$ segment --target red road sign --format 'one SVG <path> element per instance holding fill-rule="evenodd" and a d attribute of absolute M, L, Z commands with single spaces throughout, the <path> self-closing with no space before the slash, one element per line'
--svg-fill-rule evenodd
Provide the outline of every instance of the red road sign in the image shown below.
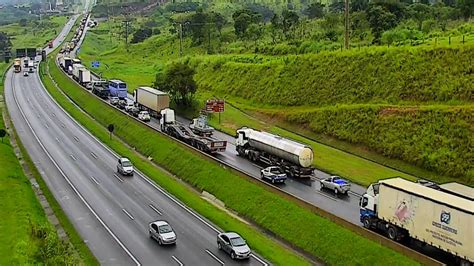
<path fill-rule="evenodd" d="M 206 101 L 206 111 L 208 112 L 212 112 L 217 113 L 224 112 L 225 101 L 223 100 L 217 100 L 211 99 Z"/>

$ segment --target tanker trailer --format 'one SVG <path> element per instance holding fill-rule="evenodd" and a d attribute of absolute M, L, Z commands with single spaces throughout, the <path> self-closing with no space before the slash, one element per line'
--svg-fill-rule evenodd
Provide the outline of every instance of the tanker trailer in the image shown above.
<path fill-rule="evenodd" d="M 265 132 L 258 131 L 253 129 L 245 127 L 237 130 L 236 149 L 239 155 L 240 156 L 245 157 L 255 162 L 261 162 L 268 165 L 281 167 L 290 177 L 309 178 L 313 173 L 312 163 L 313 163 L 313 150 L 308 146 L 289 139 L 284 138 L 280 136 Z"/>

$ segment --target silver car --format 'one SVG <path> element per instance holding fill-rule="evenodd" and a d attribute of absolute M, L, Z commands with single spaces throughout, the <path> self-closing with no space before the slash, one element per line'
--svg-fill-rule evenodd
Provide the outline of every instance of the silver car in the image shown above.
<path fill-rule="evenodd" d="M 251 251 L 245 240 L 241 236 L 236 233 L 232 232 L 228 232 L 226 233 L 222 233 L 217 236 L 217 244 L 219 249 L 224 251 L 229 254 L 232 259 L 247 259 L 250 257 Z"/>
<path fill-rule="evenodd" d="M 149 236 L 154 239 L 161 245 L 172 244 L 176 244 L 177 237 L 171 226 L 165 221 L 161 220 L 156 221 L 152 222 L 149 225 Z"/>
<path fill-rule="evenodd" d="M 117 171 L 117 172 L 123 175 L 133 175 L 134 169 L 132 164 L 128 158 L 120 158 L 119 160 L 118 158 Z"/>

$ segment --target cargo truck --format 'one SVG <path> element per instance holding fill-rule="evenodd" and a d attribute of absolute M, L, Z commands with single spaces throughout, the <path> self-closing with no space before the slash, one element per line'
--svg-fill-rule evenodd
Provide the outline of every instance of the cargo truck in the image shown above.
<path fill-rule="evenodd" d="M 89 70 L 84 66 L 81 64 L 74 64 L 72 74 L 74 79 L 79 83 L 84 86 L 91 82 L 91 74 Z"/>
<path fill-rule="evenodd" d="M 186 126 L 182 124 L 175 120 L 174 110 L 167 108 L 160 111 L 161 116 L 160 121 L 160 127 L 161 131 L 192 146 L 198 149 L 207 153 L 211 153 L 224 152 L 227 145 L 227 141 L 215 139 L 216 138 L 199 136 L 195 134 Z"/>
<path fill-rule="evenodd" d="M 168 94 L 164 92 L 148 87 L 138 87 L 134 92 L 134 98 L 138 108 L 141 110 L 148 111 L 152 117 L 160 118 L 160 111 L 166 108 L 169 108 L 170 99 Z"/>
<path fill-rule="evenodd" d="M 110 95 L 110 91 L 108 86 L 108 82 L 105 80 L 95 80 L 97 81 L 92 81 L 92 93 L 103 99 L 108 99 Z"/>
<path fill-rule="evenodd" d="M 14 72 L 16 73 L 20 73 L 22 68 L 21 67 L 21 60 L 20 58 L 16 58 L 14 61 Z"/>
<path fill-rule="evenodd" d="M 49 49 L 53 48 L 53 40 L 52 40 L 48 42 L 48 48 L 51 48 Z"/>
<path fill-rule="evenodd" d="M 69 57 L 61 57 L 60 60 L 60 65 L 64 70 L 64 71 L 68 72 L 69 68 L 72 67 L 72 59 Z"/>
<path fill-rule="evenodd" d="M 422 184 L 409 181 L 397 177 L 378 181 L 380 182 L 370 185 L 360 201 L 360 220 L 364 227 L 371 229 L 376 229 L 383 232 L 391 239 L 395 241 L 400 241 L 409 237 L 452 254 L 458 259 L 458 264 L 467 265 L 474 262 L 474 201 L 422 185 Z"/>
<path fill-rule="evenodd" d="M 270 166 L 279 166 L 291 177 L 304 178 L 308 178 L 313 174 L 314 168 L 312 168 L 313 158 L 313 151 L 309 146 L 273 134 L 244 127 L 238 130 L 237 129 L 236 149 L 239 156 L 245 157 L 255 162 L 261 162 Z"/>

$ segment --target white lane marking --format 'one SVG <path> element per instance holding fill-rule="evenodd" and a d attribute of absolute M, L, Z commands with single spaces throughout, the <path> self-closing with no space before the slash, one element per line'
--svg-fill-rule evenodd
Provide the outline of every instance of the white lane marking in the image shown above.
<path fill-rule="evenodd" d="M 121 210 L 132 220 L 134 220 L 134 217 L 124 209 Z"/>
<path fill-rule="evenodd" d="M 61 127 L 64 128 L 65 128 L 65 124 L 63 123 L 61 123 Z"/>
<path fill-rule="evenodd" d="M 91 156 L 95 158 L 96 159 L 98 159 L 97 155 L 95 153 L 91 152 L 91 154 L 90 152 Z"/>
<path fill-rule="evenodd" d="M 124 182 L 125 181 L 116 174 L 114 174 L 114 178 L 115 176 L 120 182 Z"/>
<path fill-rule="evenodd" d="M 205 250 L 207 254 L 208 254 L 214 259 L 220 263 L 222 265 L 226 264 L 215 255 L 210 251 L 207 249 Z"/>
<path fill-rule="evenodd" d="M 315 191 L 315 192 L 321 195 L 334 201 L 337 201 L 337 198 L 335 198 L 326 194 L 326 193 L 316 190 Z"/>
<path fill-rule="evenodd" d="M 74 136 L 75 141 L 78 142 L 79 142 L 79 140 L 77 136 Z"/>
<path fill-rule="evenodd" d="M 364 196 L 357 193 L 350 191 L 348 193 L 357 197 L 362 198 L 360 197 Z"/>
<path fill-rule="evenodd" d="M 58 143 L 60 142 L 59 138 L 55 137 L 57 138 L 55 138 Z"/>
<path fill-rule="evenodd" d="M 149 204 L 149 207 L 153 210 L 160 215 L 162 215 L 162 214 L 153 204 Z"/>
<path fill-rule="evenodd" d="M 92 176 L 90 176 L 91 179 L 98 185 L 99 185 L 99 182 Z"/>
<path fill-rule="evenodd" d="M 75 161 L 76 161 L 76 159 L 71 153 L 70 157 Z"/>
<path fill-rule="evenodd" d="M 137 171 L 138 175 L 139 176 L 153 187 L 179 206 L 189 213 L 189 214 L 197 219 L 207 226 L 216 233 L 221 233 L 218 229 L 198 215 L 184 204 L 177 200 L 167 192 L 158 186 L 146 176 L 142 172 Z M 64 108 L 57 103 L 57 102 L 46 89 L 42 83 L 43 89 L 53 102 L 61 109 L 63 113 L 70 118 L 70 120 L 83 130 L 83 132 L 96 141 L 100 145 L 117 159 L 121 157 L 111 149 L 103 143 L 96 137 L 93 135 L 70 115 Z M 250 256 L 260 262 L 262 265 L 267 266 L 268 264 L 264 261 L 258 257 L 252 254 Z M 113 175 L 122 182 L 124 181 L 115 174 Z M 77 108 L 81 111 L 83 109 Z M 244 171 L 241 172 L 245 173 Z"/>
<path fill-rule="evenodd" d="M 174 256 L 171 257 L 179 264 L 177 265 L 184 266 L 184 264 L 176 257 Z"/>
<path fill-rule="evenodd" d="M 45 123 L 44 125 L 48 130 L 49 128 L 49 127 L 47 123 Z"/>
<path fill-rule="evenodd" d="M 88 203 L 85 199 L 73 184 L 57 163 L 52 157 L 45 147 L 32 127 L 20 105 L 16 96 L 15 90 L 13 89 L 13 96 L 17 106 L 23 118 L 27 124 L 35 138 L 39 144 L 42 149 L 46 154 L 51 161 L 65 179 L 69 185 L 80 199 L 106 230 L 114 239 L 135 263 L 136 265 L 140 266 L 140 263 L 120 240 L 105 223 L 98 215 Z M 11 84 L 12 88 L 14 88 L 13 79 Z"/>
<path fill-rule="evenodd" d="M 55 117 L 56 117 L 56 114 L 55 113 L 51 113 L 52 116 Z"/>

